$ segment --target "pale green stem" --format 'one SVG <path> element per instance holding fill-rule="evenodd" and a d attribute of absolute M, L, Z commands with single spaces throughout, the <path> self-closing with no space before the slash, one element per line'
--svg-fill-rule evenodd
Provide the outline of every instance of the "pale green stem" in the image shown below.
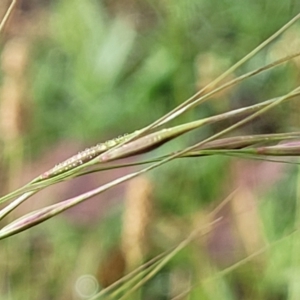
<path fill-rule="evenodd" d="M 164 138 L 173 138 L 179 135 L 199 127 L 206 124 L 213 123 L 219 121 L 226 120 L 227 118 L 240 116 L 257 110 L 279 99 L 275 98 L 261 103 L 246 107 L 241 108 L 218 115 L 210 117 L 200 120 L 192 122 L 186 124 L 156 132 L 141 138 L 136 141 L 132 142 L 125 147 L 125 151 L 131 152 L 135 152 L 137 145 L 140 147 L 145 147 L 145 148 L 154 146 L 153 140 L 157 140 L 155 141 L 158 142 L 163 139 L 163 133 L 168 136 Z M 33 189 L 38 190 L 56 183 L 70 178 L 70 176 L 77 176 L 77 173 L 87 167 L 89 167 L 99 163 L 98 159 L 95 158 L 82 165 L 78 166 L 63 173 L 56 175 L 52 177 L 41 180 L 40 176 L 35 179 L 23 187 L 11 193 L 0 198 L 0 203 L 4 202 L 25 192 Z M 116 151 L 118 152 L 113 152 L 114 155 L 120 151 L 124 153 L 124 148 L 121 150 Z M 127 155 L 132 155 L 129 153 L 127 153 Z"/>
<path fill-rule="evenodd" d="M 176 158 L 181 156 L 186 153 L 195 149 L 214 139 L 227 133 L 234 129 L 235 129 L 279 104 L 285 100 L 289 99 L 293 94 L 299 91 L 299 88 L 296 89 L 272 103 L 246 118 L 239 122 L 216 134 L 193 146 L 185 149 L 159 162 L 153 164 L 148 167 L 141 170 L 137 172 L 126 175 L 96 189 L 72 199 L 66 200 L 65 201 L 38 211 L 33 215 L 32 213 L 29 221 L 27 216 L 26 216 L 18 220 L 3 228 L 0 232 L 0 239 L 7 237 L 44 221 L 63 211 L 84 201 L 91 197 L 104 191 L 116 185 L 138 176 L 162 165 Z M 101 155 L 99 157 L 101 160 Z"/>
<path fill-rule="evenodd" d="M 140 266 L 136 269 L 115 282 L 106 288 L 102 290 L 91 298 L 88 300 L 94 300 L 98 299 L 111 291 L 121 284 L 125 282 L 127 282 L 127 280 L 131 280 L 131 278 L 133 278 L 140 275 L 138 274 L 145 269 L 146 269 L 153 266 L 152 265 L 157 263 L 158 262 L 167 254 L 173 250 L 168 250 L 158 255 L 149 261 Z"/>
<path fill-rule="evenodd" d="M 6 226 L 0 230 L 0 239 L 2 239 L 22 231 L 40 223 L 64 211 L 69 208 L 74 206 L 96 195 L 103 192 L 116 185 L 126 181 L 137 176 L 139 172 L 135 172 L 137 173 L 132 173 L 117 179 L 91 191 L 88 192 L 81 195 L 64 201 L 44 208 L 24 216 Z"/>
<path fill-rule="evenodd" d="M 179 244 L 174 251 L 165 257 L 156 267 L 132 288 L 125 294 L 120 298 L 119 299 L 119 300 L 123 300 L 128 299 L 128 298 L 133 292 L 137 290 L 143 285 L 150 279 L 157 274 L 158 271 L 169 262 L 172 258 L 189 244 L 195 237 L 200 235 L 202 236 L 206 234 L 210 231 L 212 230 L 212 226 L 217 224 L 221 219 L 222 218 L 219 218 L 214 221 L 210 223 L 205 227 L 201 228 L 203 232 L 201 232 L 201 229 L 199 234 L 199 229 L 196 230 L 191 233 L 190 236 Z"/>
<path fill-rule="evenodd" d="M 218 279 L 228 274 L 234 270 L 238 268 L 252 260 L 254 258 L 264 253 L 270 249 L 272 247 L 284 241 L 289 238 L 292 238 L 295 233 L 299 234 L 299 230 L 297 230 L 270 244 L 256 251 L 249 255 L 245 258 L 230 266 L 220 271 L 215 275 L 209 277 L 203 280 L 200 284 Z M 181 297 L 188 295 L 191 290 L 191 289 L 184 292 L 174 298 L 171 299 L 173 300 L 177 300 L 182 299 Z M 192 286 L 195 288 L 197 285 Z"/>
<path fill-rule="evenodd" d="M 191 104 L 189 103 L 194 103 L 194 105 L 198 105 L 203 102 L 199 96 L 204 94 L 208 90 L 212 89 L 230 74 L 232 73 L 247 61 L 255 55 L 267 45 L 281 34 L 296 22 L 300 17 L 300 13 L 299 13 L 270 37 L 249 53 L 245 56 L 239 61 L 213 81 L 191 97 L 183 103 L 165 115 L 146 127 L 139 131 L 137 137 L 142 135 L 154 128 L 171 120 L 183 113 L 185 110 L 185 106 Z M 126 142 L 129 142 L 136 137 L 133 137 Z M 125 142 L 120 144 L 121 147 Z"/>
<path fill-rule="evenodd" d="M 0 24 L 0 34 L 3 31 L 4 27 L 8 20 L 17 2 L 17 0 L 12 0 L 12 1 L 2 20 Z"/>
<path fill-rule="evenodd" d="M 120 298 L 123 300 L 129 297 L 132 292 L 133 292 L 140 287 L 147 281 L 157 274 L 158 271 L 166 264 L 178 253 L 188 245 L 197 237 L 199 237 L 199 235 L 203 236 L 211 231 L 214 226 L 218 225 L 218 222 L 222 219 L 220 218 L 217 219 L 209 223 L 205 226 L 200 228 L 197 228 L 192 231 L 187 238 L 177 245 L 175 249 L 169 254 L 156 266 L 154 270 L 153 270 L 140 282 L 130 290 L 127 294 L 123 296 L 125 298 Z M 233 197 L 236 192 L 237 191 L 234 191 L 225 199 L 208 215 L 208 219 L 213 219 L 221 210 Z"/>
<path fill-rule="evenodd" d="M 12 211 L 22 203 L 29 198 L 38 191 L 30 191 L 25 193 L 13 201 L 13 202 L 6 206 L 1 210 L 0 211 L 0 220 L 1 220 L 8 214 Z"/>

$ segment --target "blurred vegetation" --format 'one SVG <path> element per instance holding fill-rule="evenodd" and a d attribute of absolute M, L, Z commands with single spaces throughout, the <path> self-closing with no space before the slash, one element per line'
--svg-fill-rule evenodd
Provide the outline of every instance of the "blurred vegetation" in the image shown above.
<path fill-rule="evenodd" d="M 287 1 L 255 0 L 246 2 L 229 0 L 134 1 L 59 0 L 36 2 L 22 0 L 7 29 L 1 48 L 11 39 L 22 36 L 29 45 L 30 55 L 26 70 L 23 75 L 26 80 L 29 116 L 26 122 L 30 124 L 20 138 L 24 148 L 24 170 L 30 160 L 33 165 L 47 153 L 51 154 L 56 145 L 69 140 L 85 146 L 140 129 L 181 103 L 262 42 L 300 11 L 300 3 L 291 0 Z M 296 254 L 299 249 L 299 234 L 289 236 L 299 222 L 299 189 L 298 170 L 296 166 L 282 166 L 277 169 L 262 169 L 258 162 L 240 161 L 230 157 L 181 159 L 150 173 L 147 178 L 151 187 L 151 204 L 153 213 L 144 219 L 149 232 L 145 233 L 148 244 L 139 264 L 178 244 L 208 213 L 218 202 L 251 177 L 251 184 L 238 195 L 248 200 L 249 186 L 253 187 L 252 197 L 257 198 L 246 211 L 240 212 L 234 206 L 224 210 L 225 219 L 223 229 L 217 229 L 209 237 L 199 238 L 176 256 L 131 299 L 170 299 L 190 288 L 190 294 L 177 299 L 300 299 L 300 293 L 295 280 L 300 276 L 299 262 Z M 111 198 L 113 205 L 104 208 L 103 216 L 86 224 L 70 214 L 64 214 L 25 232 L 3 241 L 0 253 L 0 299 L 88 299 L 87 295 L 78 291 L 79 279 L 88 273 L 94 277 L 101 290 L 138 265 L 128 266 L 122 243 L 124 222 L 124 211 L 128 210 L 126 199 L 133 197 L 130 193 L 121 192 Z M 215 97 L 212 101 L 198 107 L 173 122 L 177 124 L 208 116 L 282 95 L 290 90 L 299 80 L 299 69 L 293 64 L 265 73 Z M 272 111 L 244 128 L 244 132 L 281 132 L 297 128 L 297 107 L 291 104 Z M 291 40 L 279 38 L 242 67 L 238 75 L 264 65 L 287 54 L 280 44 L 283 39 L 286 47 Z M 209 136 L 225 125 L 210 126 L 167 145 L 155 152 L 161 154 L 180 149 L 194 141 Z M 218 272 L 256 252 L 250 246 L 252 235 L 258 235 L 259 245 L 268 249 L 264 252 L 226 275 Z M 250 228 L 247 234 L 243 235 L 241 220 L 234 215 L 248 215 L 260 230 Z M 16 35 L 16 28 L 21 28 L 25 18 L 26 26 Z M 292 32 L 300 34 L 298 23 Z M 62 201 L 55 193 L 54 202 Z M 9 162 L 4 161 L 3 174 Z M 7 74 L 2 70 L 2 83 Z M 271 244 L 284 237 L 283 241 Z"/>

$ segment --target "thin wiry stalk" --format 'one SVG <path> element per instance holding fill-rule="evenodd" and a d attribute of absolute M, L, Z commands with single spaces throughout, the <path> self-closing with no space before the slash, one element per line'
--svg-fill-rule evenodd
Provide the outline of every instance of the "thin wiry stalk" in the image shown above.
<path fill-rule="evenodd" d="M 207 278 L 203 281 L 208 281 L 213 280 L 217 278 L 219 278 L 229 273 L 233 270 L 246 263 L 249 261 L 253 258 L 259 255 L 268 250 L 277 244 L 289 238 L 294 235 L 294 234 L 299 233 L 299 229 L 295 229 L 294 231 L 289 234 L 286 235 L 280 239 L 267 245 L 259 250 L 249 255 L 245 258 L 241 260 L 235 264 L 217 273 L 216 275 L 209 278 Z"/>
<path fill-rule="evenodd" d="M 218 115 L 174 127 L 156 132 L 125 145 L 114 150 L 109 157 L 104 157 L 105 162 L 129 156 L 135 155 L 141 152 L 149 151 L 156 147 L 157 147 L 171 139 L 189 131 L 197 128 L 203 125 L 227 119 L 232 116 L 236 117 L 256 110 L 278 100 L 280 98 L 275 98 L 275 99 L 247 107 L 241 108 Z M 242 138 L 240 137 L 231 138 L 231 140 L 221 140 L 218 147 L 228 147 L 231 142 L 231 146 L 240 147 L 244 144 L 265 141 L 271 139 L 277 139 L 284 138 L 286 139 L 298 137 L 299 133 L 291 133 L 293 134 L 273 135 L 262 135 Z M 30 197 L 34 193 L 27 192 L 25 197 L 23 195 L 14 201 L 9 205 L 0 211 L 0 220 L 18 206 Z M 30 190 L 38 191 L 47 186 L 43 183 L 33 181 L 33 184 L 25 186 Z M 199 156 L 217 154 L 227 154 L 223 152 L 205 152 L 197 152 L 189 153 L 183 156 Z M 213 148 L 217 145 L 208 145 L 204 148 Z M 0 199 L 3 201 L 8 199 L 9 194 L 4 198 Z M 57 181 L 50 183 L 53 184 L 57 182 Z M 233 154 L 240 154 L 238 153 L 230 153 Z"/>
<path fill-rule="evenodd" d="M 131 293 L 135 291 L 151 278 L 156 275 L 159 270 L 165 265 L 178 253 L 193 241 L 196 237 L 203 236 L 210 232 L 214 227 L 218 225 L 222 218 L 219 218 L 199 228 L 198 227 L 191 232 L 188 237 L 178 244 L 174 250 L 173 250 L 167 255 L 165 257 L 156 268 L 149 273 L 143 280 L 136 285 L 124 295 L 121 299 L 123 300 L 129 297 Z M 208 220 L 213 220 L 215 217 L 221 210 L 233 197 L 236 192 L 235 190 L 217 206 L 208 216 Z"/>
<path fill-rule="evenodd" d="M 170 261 L 174 256 L 188 245 L 191 241 L 195 239 L 195 237 L 203 236 L 209 233 L 212 229 L 215 226 L 220 222 L 221 218 L 219 218 L 207 224 L 199 230 L 199 228 L 197 228 L 197 230 L 192 232 L 188 238 L 183 241 L 168 255 L 151 271 L 141 280 L 127 292 L 118 300 L 123 300 L 128 299 L 129 296 L 143 285 L 154 276 L 156 275 L 158 271 Z"/>
<path fill-rule="evenodd" d="M 233 117 L 237 117 L 257 110 L 279 99 L 278 97 L 264 102 L 234 110 L 210 117 L 171 128 L 161 130 L 141 138 L 126 145 L 119 148 L 120 150 L 115 149 L 116 153 L 112 152 L 115 156 L 118 153 L 124 156 L 127 150 L 127 156 L 137 154 L 133 152 L 141 151 L 140 147 L 144 147 L 144 152 L 147 152 L 146 146 L 148 145 L 149 149 L 148 151 L 154 148 L 156 140 L 157 146 L 162 142 L 164 134 L 165 143 L 168 139 L 177 137 L 179 135 L 207 124 L 211 124 L 217 122 Z M 33 180 L 22 188 L 19 189 L 0 198 L 0 203 L 7 201 L 24 193 L 33 190 L 39 190 L 67 179 L 78 176 L 81 170 L 99 163 L 99 162 L 92 160 L 60 174 L 54 176 L 53 179 L 49 174 L 48 178 L 41 180 L 40 176 Z M 297 97 L 296 93 L 290 97 Z M 102 144 L 108 145 L 108 141 Z M 146 143 L 142 142 L 146 140 Z M 111 156 L 110 160 L 112 160 Z"/>
<path fill-rule="evenodd" d="M 199 147 L 201 150 L 206 149 L 236 149 L 243 148 L 259 144 L 273 143 L 288 140 L 300 139 L 300 132 L 290 132 L 288 133 L 265 134 L 238 136 L 226 138 L 215 140 L 204 145 Z"/>
<path fill-rule="evenodd" d="M 212 136 L 194 145 L 176 153 L 166 158 L 161 161 L 154 164 L 140 171 L 141 172 L 146 172 L 151 170 L 161 165 L 170 161 L 175 158 L 179 157 L 207 143 L 208 142 L 212 141 L 217 138 L 222 136 L 254 119 L 256 117 L 266 112 L 272 108 L 289 99 L 294 95 L 298 94 L 299 92 L 299 87 L 289 93 L 277 99 L 276 101 L 272 102 L 263 108 L 244 119 Z M 99 156 L 99 162 L 103 161 L 102 158 L 103 156 L 105 160 L 105 155 L 107 155 L 107 152 Z"/>
<path fill-rule="evenodd" d="M 268 134 L 254 135 L 249 135 L 232 137 L 220 139 L 215 140 L 207 143 L 199 147 L 199 150 L 227 150 L 242 149 L 246 147 L 254 146 L 258 144 L 273 143 L 283 141 L 293 140 L 300 139 L 300 132 L 293 132 L 289 133 Z M 78 172 L 77 176 L 81 176 L 96 172 L 98 172 L 127 167 L 131 167 L 136 166 L 153 163 L 161 160 L 175 153 L 173 151 L 172 153 L 162 156 L 147 160 L 130 163 L 127 163 L 115 165 L 110 165 L 109 167 L 105 167 L 94 169 L 89 170 L 85 172 L 79 173 Z M 193 152 L 189 152 L 181 156 L 180 158 L 186 158 L 196 156 L 202 156 L 198 150 L 194 150 Z M 237 156 L 244 154 L 245 153 L 233 152 L 215 152 L 211 152 L 212 155 L 216 154 Z M 251 155 L 247 155 L 248 158 Z M 284 162 L 288 163 L 287 161 Z"/>
<path fill-rule="evenodd" d="M 281 144 L 273 146 L 265 147 L 259 147 L 255 149 L 253 149 L 253 152 L 249 154 L 254 154 L 272 156 L 300 156 L 300 140 L 297 140 L 299 141 L 289 143 Z"/>
<path fill-rule="evenodd" d="M 183 157 L 187 157 L 191 156 L 193 157 L 209 155 L 222 154 L 248 154 L 252 155 L 273 156 L 300 156 L 300 132 L 289 134 L 271 134 L 255 136 L 245 136 L 221 139 L 214 142 L 208 143 L 203 146 L 198 150 L 191 151 L 186 153 Z M 277 141 L 281 140 L 286 142 L 277 145 L 267 146 L 255 146 L 255 144 L 263 142 Z M 293 140 L 292 142 L 288 142 L 288 140 Z"/>
<path fill-rule="evenodd" d="M 300 52 L 298 52 L 293 54 L 286 57 L 282 58 L 263 67 L 254 70 L 240 76 L 210 91 L 198 98 L 193 102 L 190 103 L 185 106 L 183 110 L 182 109 L 180 114 L 181 114 L 190 109 L 206 101 L 214 95 L 226 89 L 235 85 L 236 85 L 244 80 L 259 74 L 268 70 L 272 68 L 276 67 L 293 59 L 299 56 Z M 157 126 L 159 126 L 163 125 L 169 121 L 169 119 L 166 119 Z"/>
<path fill-rule="evenodd" d="M 6 24 L 14 9 L 17 2 L 17 0 L 12 0 L 12 1 L 3 18 L 0 24 L 0 32 L 1 34 Z"/>
<path fill-rule="evenodd" d="M 143 264 L 136 269 L 115 282 L 106 288 L 105 288 L 88 300 L 94 300 L 99 299 L 108 293 L 112 291 L 118 287 L 120 285 L 128 280 L 130 280 L 135 277 L 138 276 L 140 272 L 148 268 L 162 260 L 164 256 L 170 253 L 173 249 L 167 251 L 165 251 L 147 262 Z"/>
<path fill-rule="evenodd" d="M 212 281 L 217 279 L 223 277 L 231 272 L 236 269 L 252 260 L 254 258 L 264 253 L 272 248 L 278 244 L 279 244 L 289 238 L 292 238 L 297 232 L 299 235 L 299 230 L 297 229 L 290 233 L 290 234 L 286 235 L 278 240 L 268 244 L 260 249 L 254 252 L 243 259 L 242 259 L 236 263 L 216 273 L 216 274 L 204 279 L 198 284 L 193 285 L 190 289 L 171 299 L 174 300 L 178 300 L 187 295 L 191 292 L 192 288 L 194 288 L 198 286 L 196 285 L 202 284 L 206 282 Z"/>
<path fill-rule="evenodd" d="M 150 131 L 151 129 L 161 125 L 175 118 L 187 110 L 184 108 L 192 103 L 194 107 L 205 101 L 198 97 L 204 95 L 208 91 L 213 89 L 225 78 L 236 70 L 247 61 L 254 56 L 261 50 L 279 36 L 296 22 L 300 19 L 300 12 L 292 19 L 271 36 L 245 56 L 239 61 L 212 82 L 206 86 L 187 100 L 168 113 L 163 116 L 151 124 L 140 130 L 137 136 L 131 138 L 127 141 L 120 144 L 119 146 L 128 142 Z"/>
<path fill-rule="evenodd" d="M 92 197 L 105 191 L 114 186 L 126 181 L 139 175 L 140 172 L 136 172 L 124 176 L 117 179 L 95 189 L 81 195 L 64 201 L 38 210 L 24 216 L 11 223 L 0 230 L 0 240 L 14 234 L 18 233 L 22 231 L 40 223 L 80 203 Z"/>
<path fill-rule="evenodd" d="M 288 160 L 278 159 L 268 157 L 270 156 L 259 155 L 261 156 L 247 154 L 237 153 L 238 154 L 232 153 L 227 153 L 223 154 L 219 154 L 221 155 L 230 157 L 234 157 L 243 159 L 252 160 L 256 160 L 266 162 L 278 163 L 294 165 L 300 165 L 300 162 L 299 162 Z"/>
<path fill-rule="evenodd" d="M 11 203 L 3 208 L 4 209 L 0 210 L 0 220 L 1 220 L 12 211 L 22 203 L 29 198 L 34 194 L 37 192 L 35 191 L 30 191 L 25 193 L 19 197 Z"/>
<path fill-rule="evenodd" d="M 298 146 L 281 146 L 283 147 L 277 146 L 272 146 L 268 147 L 249 148 L 245 149 L 237 149 L 233 150 L 229 149 L 221 149 L 209 150 L 211 149 L 204 150 L 200 150 L 192 152 L 186 153 L 190 157 L 196 157 L 203 156 L 220 155 L 247 154 L 259 156 L 299 156 L 300 154 L 300 147 Z"/>
<path fill-rule="evenodd" d="M 82 159 L 82 152 L 77 155 L 72 157 L 51 170 L 45 173 L 33 180 L 28 184 L 22 188 L 19 189 L 0 198 L 0 203 L 11 199 L 19 195 L 26 191 L 34 189 L 34 184 L 39 183 L 37 182 L 48 180 L 50 177 L 55 176 L 57 180 L 53 181 L 46 181 L 45 184 L 38 185 L 37 189 L 43 188 L 58 182 L 69 179 L 77 176 L 75 173 L 98 162 L 97 158 L 92 159 L 86 163 Z M 239 77 L 229 82 L 214 90 L 206 95 L 204 95 L 202 99 L 205 100 L 214 94 L 228 87 L 238 83 L 243 80 L 250 77 L 262 72 L 268 69 L 283 63 L 299 55 L 298 53 L 292 55 L 285 58 L 280 59 L 268 65 L 250 72 Z M 132 134 L 124 136 L 124 137 L 105 142 L 89 149 L 89 153 L 93 154 L 92 158 L 93 157 L 111 148 L 115 149 L 118 145 L 122 146 L 126 141 L 130 142 L 134 136 L 140 135 L 141 130 Z M 81 163 L 72 167 L 73 161 L 77 159 L 77 156 L 80 156 Z M 57 173 L 56 167 L 58 169 L 62 168 L 62 171 Z M 75 171 L 68 172 L 70 168 Z M 233 116 L 237 111 L 232 111 Z M 62 176 L 60 173 L 68 173 Z M 97 148 L 97 150 L 93 150 L 93 148 Z M 297 95 L 294 93 L 293 97 Z M 107 154 L 111 153 L 109 150 Z"/>
<path fill-rule="evenodd" d="M 287 61 L 300 55 L 300 52 L 284 58 L 280 59 L 279 60 L 268 65 L 250 72 L 239 77 L 227 83 L 205 95 L 202 98 L 203 101 L 206 100 L 213 95 L 218 92 L 229 87 L 238 83 L 243 80 L 267 70 L 270 68 L 277 66 Z M 137 144 L 133 143 L 129 146 L 123 147 L 123 150 L 116 151 L 116 149 L 121 148 L 125 144 L 129 144 L 134 139 L 136 139 L 141 136 L 142 129 L 141 129 L 121 140 L 115 146 L 111 147 L 106 151 L 104 152 L 107 157 L 112 156 L 111 152 L 117 153 L 118 151 L 123 152 L 124 149 L 132 148 L 136 145 L 140 146 L 144 144 L 141 140 L 143 138 L 139 138 Z M 78 171 L 86 167 L 94 164 L 99 163 L 99 155 L 85 164 L 79 166 L 75 166 L 69 174 L 73 174 Z M 160 139 L 162 138 L 160 135 L 161 132 L 157 132 L 152 135 L 146 135 L 143 141 L 150 141 L 150 137 L 154 137 L 152 143 L 157 139 L 157 144 L 160 145 Z M 232 115 L 238 113 L 238 110 L 232 111 Z M 220 121 L 213 119 L 209 122 L 213 122 Z M 298 95 L 297 92 L 291 96 L 294 97 Z M 40 178 L 34 181 L 39 181 L 44 178 Z M 254 105 L 252 109 L 256 109 L 256 105 Z M 68 172 L 70 168 L 68 168 L 65 172 Z M 230 112 L 228 112 L 228 117 L 230 116 Z M 200 123 L 200 125 L 196 125 L 196 127 L 203 124 Z M 210 118 L 217 118 L 217 116 L 213 116 L 215 117 Z M 239 109 L 243 111 L 243 108 Z M 202 121 L 194 121 L 196 122 L 200 122 Z M 268 102 L 263 102 L 266 104 Z M 260 104 L 256 104 L 259 106 Z"/>
<path fill-rule="evenodd" d="M 96 157 L 105 152 L 109 154 L 111 150 L 121 147 L 123 144 L 128 143 L 134 138 L 136 139 L 140 135 L 141 129 L 131 134 L 126 135 L 100 144 L 86 150 L 74 156 L 59 164 L 52 169 L 46 172 L 31 182 L 38 182 L 60 174 L 76 168 L 80 166 L 84 167 L 86 162 L 92 161 Z M 202 97 L 203 101 L 208 99 L 215 94 L 248 78 L 263 72 L 269 69 L 279 65 L 285 63 L 294 58 L 300 55 L 300 52 L 294 54 L 278 60 L 267 65 L 245 74 L 231 81 L 208 93 Z M 236 110 L 231 112 L 233 115 L 239 111 Z M 216 122 L 213 118 L 211 121 L 207 120 L 209 122 Z M 253 109 L 255 109 L 257 105 L 253 105 Z M 261 104 L 257 104 L 258 107 Z M 201 122 L 199 126 L 202 126 Z M 268 102 L 263 102 L 266 104 Z M 157 137 L 159 134 L 157 132 Z M 195 125 L 196 127 L 199 125 Z"/>
<path fill-rule="evenodd" d="M 132 173 L 119 178 L 109 183 L 77 197 L 75 197 L 37 211 L 29 215 L 27 215 L 17 220 L 0 230 L 0 239 L 10 236 L 40 223 L 80 203 L 121 183 L 138 176 L 162 165 L 193 150 L 202 145 L 219 137 L 248 122 L 286 100 L 290 99 L 291 96 L 300 91 L 298 87 L 291 92 L 266 106 L 248 117 L 200 142 L 179 152 L 172 155 L 137 172 Z M 100 162 L 102 158 L 100 154 L 99 158 Z"/>
<path fill-rule="evenodd" d="M 165 258 L 163 258 L 158 261 L 145 270 L 140 271 L 135 277 L 127 281 L 120 287 L 116 290 L 111 293 L 110 296 L 114 299 L 122 293 L 130 288 L 133 284 L 134 286 L 138 284 L 142 281 L 159 267 Z M 100 299 L 99 296 L 95 299 Z M 118 299 L 122 299 L 122 296 L 121 298 Z"/>
<path fill-rule="evenodd" d="M 215 116 L 197 121 L 192 122 L 156 132 L 124 145 L 110 152 L 103 154 L 98 158 L 102 160 L 99 162 L 107 162 L 118 159 L 123 158 L 142 153 L 152 150 L 160 146 L 170 140 L 178 136 L 207 124 L 214 123 L 220 121 L 225 120 L 232 116 L 236 117 L 257 110 L 258 108 L 261 109 L 268 106 L 272 103 L 274 103 L 281 98 L 277 98 L 272 102 L 267 102 L 249 107 L 239 109 Z M 299 134 L 296 134 L 296 137 L 299 137 Z"/>
<path fill-rule="evenodd" d="M 202 145 L 217 138 L 246 123 L 284 101 L 285 100 L 289 99 L 289 97 L 294 96 L 299 92 L 299 87 L 297 89 L 282 97 L 241 121 L 191 147 L 189 147 L 171 156 L 166 158 L 159 162 L 155 163 L 144 169 L 138 172 L 130 174 L 121 178 L 118 180 L 114 181 L 110 184 L 96 189 L 89 194 L 82 195 L 73 199 L 70 199 L 58 204 L 58 206 L 52 206 L 44 209 L 46 211 L 39 211 L 35 213 L 35 217 L 31 217 L 29 222 L 24 219 L 12 223 L 13 226 L 7 225 L 2 231 L 2 238 L 7 236 L 11 233 L 13 234 L 19 232 L 20 228 L 25 229 L 49 218 L 63 211 L 68 208 L 77 204 L 89 198 L 93 195 L 103 191 L 115 185 L 128 180 L 141 174 L 145 172 L 149 171 L 182 155 L 188 152 L 193 150 Z M 107 158 L 107 154 L 117 149 L 113 148 L 86 164 L 94 163 L 94 160 L 100 162 L 105 162 Z M 58 179 L 65 179 L 67 177 L 65 175 Z M 67 176 L 75 176 L 72 173 Z M 292 23 L 291 21 L 285 26 Z M 119 146 L 122 146 L 122 142 Z M 10 233 L 6 232 L 9 231 Z"/>
<path fill-rule="evenodd" d="M 293 90 L 289 93 L 284 96 L 283 96 L 256 112 L 240 121 L 229 127 L 196 144 L 181 151 L 173 156 L 176 157 L 193 150 L 205 144 L 218 138 L 243 125 L 244 125 L 255 118 L 261 115 L 269 110 L 285 101 L 290 99 L 294 95 L 298 95 L 299 91 L 300 91 L 300 87 L 297 87 L 297 88 Z M 171 157 L 167 159 L 172 159 Z"/>

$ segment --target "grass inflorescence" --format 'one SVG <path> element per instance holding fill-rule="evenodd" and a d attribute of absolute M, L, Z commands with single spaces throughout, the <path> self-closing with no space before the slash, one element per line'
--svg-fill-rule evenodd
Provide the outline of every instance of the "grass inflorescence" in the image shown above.
<path fill-rule="evenodd" d="M 237 129 L 268 112 L 272 109 L 294 99 L 298 100 L 300 92 L 300 86 L 295 87 L 283 95 L 251 105 L 238 108 L 175 126 L 166 127 L 168 123 L 210 99 L 222 91 L 235 86 L 249 79 L 287 63 L 298 57 L 300 53 L 292 54 L 233 79 L 224 81 L 240 67 L 247 62 L 300 19 L 300 13 L 284 26 L 213 81 L 194 95 L 171 111 L 149 125 L 135 131 L 101 143 L 80 152 L 39 175 L 27 184 L 1 197 L 0 202 L 4 204 L 0 211 L 0 220 L 6 217 L 25 201 L 42 190 L 59 183 L 97 172 L 104 172 L 117 168 L 123 168 L 127 166 L 146 166 L 79 195 L 36 210 L 8 223 L 0 229 L 0 239 L 5 239 L 39 224 L 97 195 L 115 187 L 120 184 L 155 169 L 176 159 L 189 158 L 198 159 L 202 157 L 223 156 L 268 160 L 278 157 L 296 157 L 300 155 L 300 131 L 295 131 L 279 133 L 257 134 L 236 134 Z M 92 299 L 103 299 L 108 296 L 112 299 L 127 299 L 149 281 L 176 255 L 194 240 L 211 232 L 223 220 L 218 215 L 220 206 L 209 215 L 207 223 L 203 226 L 198 227 L 176 247 L 158 256 L 91 298 Z M 144 158 L 141 154 L 151 153 L 159 147 L 195 130 L 200 130 L 205 126 L 229 121 L 238 118 L 233 124 L 218 131 L 198 141 L 187 147 L 158 156 Z M 218 273 L 217 276 L 222 276 L 250 260 L 252 256 Z M 16 1 L 13 1 L 0 25 L 0 34 L 11 13 Z M 266 246 L 254 253 L 253 257 L 267 251 L 273 244 Z M 121 159 L 138 156 L 135 162 L 127 163 Z M 233 198 L 234 192 L 221 205 L 222 207 Z M 115 163 L 107 165 L 108 161 Z M 212 280 L 213 276 L 206 280 Z"/>

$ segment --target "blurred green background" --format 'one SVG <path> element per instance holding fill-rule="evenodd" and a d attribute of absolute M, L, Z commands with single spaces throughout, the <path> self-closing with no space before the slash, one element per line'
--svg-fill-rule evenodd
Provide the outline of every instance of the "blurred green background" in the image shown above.
<path fill-rule="evenodd" d="M 300 11 L 300 3 L 292 0 L 284 1 L 216 1 L 192 0 L 164 1 L 114 0 L 110 1 L 80 0 L 23 1 L 19 3 L 1 39 L 2 67 L 1 76 L 2 90 L 1 99 L 2 157 L 1 166 L 2 194 L 16 188 L 69 156 L 94 144 L 144 127 L 184 101 L 271 35 Z M 243 160 L 225 157 L 181 159 L 152 172 L 140 180 L 132 182 L 36 227 L 1 242 L 0 253 L 0 299 L 86 299 L 150 258 L 178 244 L 200 223 L 204 225 L 209 212 L 232 191 L 240 187 L 232 203 L 222 211 L 223 223 L 204 238 L 199 238 L 180 253 L 130 299 L 171 299 L 188 289 L 192 291 L 179 299 L 300 299 L 298 250 L 300 240 L 297 234 L 289 236 L 298 223 L 298 171 L 296 166 Z M 292 63 L 267 72 L 219 95 L 175 120 L 172 125 L 187 122 L 282 95 L 297 85 L 299 81 L 298 63 Z M 53 187 L 19 209 L 12 217 L 16 218 L 31 210 L 72 197 L 119 176 L 128 170 L 89 176 Z M 270 112 L 236 133 L 264 133 L 297 130 L 299 110 L 295 102 Z M 242 67 L 236 75 L 252 70 L 285 56 L 299 44 L 300 23 L 288 31 Z M 205 128 L 160 148 L 155 154 L 162 154 L 182 148 L 223 128 L 227 123 Z M 220 271 L 263 248 L 267 250 L 240 267 L 225 274 Z M 2 15 L 10 1 L 0 3 Z M 273 242 L 285 236 L 285 240 L 274 245 Z M 0 223 L 5 226 L 9 219 Z"/>

